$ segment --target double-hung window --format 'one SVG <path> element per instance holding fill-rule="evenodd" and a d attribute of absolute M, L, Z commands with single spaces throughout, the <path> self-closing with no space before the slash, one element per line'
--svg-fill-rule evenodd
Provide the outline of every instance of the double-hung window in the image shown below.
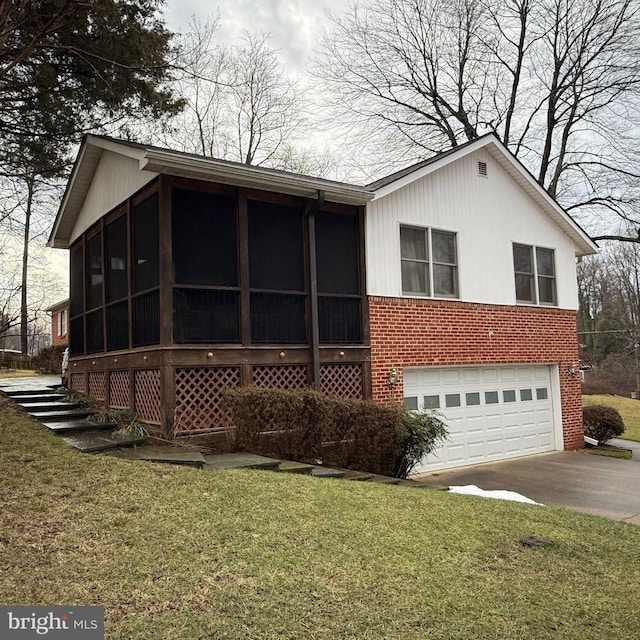
<path fill-rule="evenodd" d="M 400 226 L 402 288 L 403 294 L 412 295 L 420 295 L 432 297 L 458 297 L 458 273 L 456 239 L 456 233 L 427 228 Z"/>
<path fill-rule="evenodd" d="M 58 320 L 57 327 L 57 334 L 59 338 L 67 334 L 67 325 L 68 313 L 67 308 L 58 312 L 57 315 Z"/>
<path fill-rule="evenodd" d="M 516 296 L 517 303 L 523 303 L 547 305 L 557 305 L 554 249 L 551 249 L 513 243 L 513 252 Z"/>

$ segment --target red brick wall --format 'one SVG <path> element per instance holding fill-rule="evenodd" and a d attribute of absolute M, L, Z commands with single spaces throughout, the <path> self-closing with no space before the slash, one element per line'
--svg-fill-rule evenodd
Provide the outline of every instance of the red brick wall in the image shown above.
<path fill-rule="evenodd" d="M 371 337 L 372 387 L 374 401 L 385 401 L 389 399 L 388 374 L 393 367 L 397 368 L 399 376 L 395 391 L 396 399 L 402 398 L 402 369 L 409 366 L 492 365 L 515 363 L 559 364 L 564 446 L 567 450 L 583 447 L 582 415 L 579 376 L 569 376 L 568 367 L 578 361 L 578 349 L 575 312 L 545 307 L 523 307 L 373 296 L 369 298 Z"/>

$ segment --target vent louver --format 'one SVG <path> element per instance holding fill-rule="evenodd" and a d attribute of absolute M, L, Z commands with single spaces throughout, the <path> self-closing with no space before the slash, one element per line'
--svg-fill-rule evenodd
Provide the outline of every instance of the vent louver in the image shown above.
<path fill-rule="evenodd" d="M 483 161 L 478 161 L 478 175 L 482 177 L 487 177 L 488 173 L 487 167 L 487 163 Z"/>

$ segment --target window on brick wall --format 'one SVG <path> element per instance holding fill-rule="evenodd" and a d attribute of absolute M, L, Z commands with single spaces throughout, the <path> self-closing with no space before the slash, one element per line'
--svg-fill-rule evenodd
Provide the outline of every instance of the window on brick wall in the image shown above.
<path fill-rule="evenodd" d="M 552 249 L 513 243 L 513 256 L 516 298 L 517 303 L 548 305 L 557 305 L 555 262 L 554 250 Z"/>
<path fill-rule="evenodd" d="M 57 333 L 58 337 L 66 336 L 67 330 L 68 312 L 65 308 L 57 313 Z"/>
<path fill-rule="evenodd" d="M 458 298 L 458 274 L 456 233 L 427 228 L 400 226 L 402 293 L 410 295 L 422 295 L 432 297 L 443 297 Z"/>

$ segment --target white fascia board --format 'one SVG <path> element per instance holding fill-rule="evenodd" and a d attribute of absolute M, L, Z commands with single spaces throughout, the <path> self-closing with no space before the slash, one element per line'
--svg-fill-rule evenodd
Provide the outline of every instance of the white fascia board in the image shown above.
<path fill-rule="evenodd" d="M 319 191 L 324 191 L 326 200 L 355 205 L 364 205 L 373 198 L 374 194 L 366 188 L 297 174 L 286 173 L 249 165 L 240 165 L 214 159 L 187 156 L 157 149 L 147 149 L 140 163 L 140 170 L 191 177 L 233 185 L 265 190 L 317 199 Z"/>
<path fill-rule="evenodd" d="M 431 163 L 375 191 L 374 200 L 378 200 L 406 186 L 411 183 L 445 167 L 450 164 L 456 162 L 461 158 L 493 142 L 492 137 L 482 137 L 472 143 L 467 144 L 460 148 L 459 152 L 448 153 L 440 159 L 436 159 Z"/>
<path fill-rule="evenodd" d="M 69 238 L 92 181 L 95 172 L 103 152 L 108 151 L 142 161 L 144 154 L 144 149 L 139 147 L 92 135 L 88 133 L 80 149 L 49 238 L 47 246 L 54 248 L 68 249 Z"/>
<path fill-rule="evenodd" d="M 82 176 L 95 170 L 96 160 L 87 158 L 91 155 L 89 143 L 85 143 L 81 147 L 70 177 L 47 243 L 47 247 L 67 249 L 69 236 L 72 226 L 69 222 L 69 215 L 75 218 L 86 193 L 86 189 L 78 190 L 77 185 L 81 180 Z M 71 213 L 71 209 L 75 214 Z"/>
<path fill-rule="evenodd" d="M 572 240 L 576 246 L 576 257 L 598 253 L 599 249 L 597 245 L 588 235 L 573 219 L 546 191 L 519 162 L 501 144 L 492 144 L 488 150 L 490 154 L 512 177 L 521 187 L 562 229 Z"/>

